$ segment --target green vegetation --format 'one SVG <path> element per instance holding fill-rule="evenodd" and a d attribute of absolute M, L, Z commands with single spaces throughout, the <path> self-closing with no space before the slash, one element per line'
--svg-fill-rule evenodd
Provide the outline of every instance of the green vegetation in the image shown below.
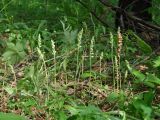
<path fill-rule="evenodd" d="M 84 3 L 90 8 L 96 8 L 96 13 L 100 15 L 105 10 L 106 14 L 102 18 L 109 26 L 107 27 L 103 25 L 83 6 L 74 0 L 1 0 L 0 3 L 0 86 L 0 120 L 21 120 L 25 119 L 42 120 L 153 120 L 160 117 L 160 58 L 158 54 L 158 50 L 155 50 L 135 33 L 129 30 L 123 34 L 120 30 L 115 30 L 115 13 L 104 7 L 96 0 L 88 0 Z M 160 0 L 154 0 L 153 8 L 150 9 L 153 15 L 153 23 L 160 24 L 156 9 L 155 4 L 160 5 Z M 108 0 L 111 4 L 116 5 L 118 0 Z"/>

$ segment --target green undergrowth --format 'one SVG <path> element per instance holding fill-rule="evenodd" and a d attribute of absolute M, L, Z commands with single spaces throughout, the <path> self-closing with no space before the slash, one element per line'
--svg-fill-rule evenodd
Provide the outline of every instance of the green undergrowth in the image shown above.
<path fill-rule="evenodd" d="M 52 33 L 43 28 L 43 24 L 40 24 L 37 30 L 28 27 L 25 29 L 20 30 L 15 27 L 9 28 L 5 31 L 1 33 L 1 62 L 0 66 L 1 84 L 1 112 L 10 112 L 22 115 L 27 119 L 46 119 L 69 120 L 101 120 L 106 119 L 110 120 L 127 119 L 135 120 L 142 119 L 149 120 L 159 116 L 158 91 L 160 82 L 159 75 L 160 58 L 155 55 L 150 46 L 132 32 L 122 35 L 122 44 L 118 44 L 118 34 L 113 32 L 107 35 L 103 29 L 105 28 L 96 28 L 100 31 L 96 37 L 87 27 L 86 24 L 79 30 L 74 30 L 62 21 L 61 20 L 62 27 L 61 31 Z M 121 51 L 116 50 L 121 46 Z M 5 117 L 2 113 L 0 116 Z"/>
<path fill-rule="evenodd" d="M 78 4 L 70 4 L 73 0 L 65 0 L 59 3 L 59 0 L 44 2 L 33 0 L 29 3 L 28 0 L 21 1 L 19 0 L 12 1 L 2 0 L 0 3 L 1 8 L 0 15 L 0 101 L 0 120 L 26 120 L 30 119 L 37 120 L 152 120 L 160 118 L 160 59 L 158 49 L 152 49 L 152 47 L 135 33 L 129 30 L 124 33 L 120 30 L 113 30 L 113 15 L 108 12 L 109 18 L 107 22 L 112 26 L 105 27 L 97 22 L 92 15 L 87 12 L 83 7 Z M 93 2 L 93 4 L 89 4 L 89 1 L 85 3 L 92 7 L 98 4 L 97 2 Z M 102 7 L 98 7 L 98 12 L 102 11 Z M 112 0 L 113 4 L 116 4 L 116 0 Z M 55 12 L 51 8 L 56 8 Z"/>

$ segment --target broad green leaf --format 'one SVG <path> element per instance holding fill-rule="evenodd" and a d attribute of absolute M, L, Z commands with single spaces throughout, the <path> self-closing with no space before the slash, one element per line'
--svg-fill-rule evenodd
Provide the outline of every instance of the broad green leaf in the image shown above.
<path fill-rule="evenodd" d="M 66 114 L 62 111 L 58 111 L 55 113 L 57 120 L 68 120 Z"/>
<path fill-rule="evenodd" d="M 8 42 L 7 45 L 8 48 L 15 49 L 15 44 L 14 44 L 10 42 Z"/>
<path fill-rule="evenodd" d="M 18 115 L 11 113 L 4 113 L 0 112 L 0 120 L 27 120 L 25 118 L 19 115 Z"/>
<path fill-rule="evenodd" d="M 29 69 L 28 74 L 27 72 L 27 77 L 31 78 L 32 79 L 33 79 L 35 72 L 35 67 L 34 66 L 30 66 Z"/>
<path fill-rule="evenodd" d="M 81 76 L 81 78 L 86 79 L 90 77 L 95 78 L 96 74 L 94 71 L 85 71 Z"/>
<path fill-rule="evenodd" d="M 14 63 L 18 62 L 25 57 L 26 54 L 24 50 L 23 45 L 22 43 L 18 42 L 16 45 L 10 42 L 6 44 L 8 45 L 7 46 L 6 50 L 3 55 L 2 55 L 4 60 L 8 62 L 10 64 L 16 64 Z"/>
<path fill-rule="evenodd" d="M 14 94 L 16 90 L 16 89 L 9 86 L 5 86 L 7 87 L 4 87 L 4 90 L 10 95 Z"/>
<path fill-rule="evenodd" d="M 151 117 L 152 112 L 152 108 L 148 106 L 144 105 L 141 105 L 141 109 L 143 110 L 143 116 L 144 120 L 149 120 Z"/>
<path fill-rule="evenodd" d="M 154 88 L 155 86 L 155 84 L 151 82 L 147 81 L 142 82 L 145 83 L 143 84 L 149 87 Z"/>
<path fill-rule="evenodd" d="M 148 72 L 147 76 L 146 81 L 159 85 L 160 85 L 160 79 L 153 74 L 149 74 Z"/>
<path fill-rule="evenodd" d="M 134 69 L 130 66 L 128 61 L 126 61 L 126 64 L 129 70 L 132 74 L 138 78 L 137 82 L 138 80 L 140 82 L 144 81 L 144 80 L 146 77 L 144 74 L 139 71 L 135 69 Z"/>
<path fill-rule="evenodd" d="M 154 94 L 155 95 L 154 91 L 148 91 L 150 92 L 143 93 L 145 103 L 150 106 L 151 106 L 152 102 L 154 98 Z"/>
<path fill-rule="evenodd" d="M 74 115 L 78 114 L 78 110 L 74 107 L 70 106 L 66 106 L 66 109 L 69 110 L 72 115 Z"/>
<path fill-rule="evenodd" d="M 15 55 L 14 54 L 14 52 L 12 51 L 7 51 L 2 55 L 4 59 L 5 61 L 6 59 L 6 61 L 11 59 L 11 56 Z"/>
<path fill-rule="evenodd" d="M 151 118 L 150 117 L 152 112 L 152 108 L 145 104 L 143 100 L 139 99 L 138 99 L 134 101 L 133 100 L 133 104 L 137 111 L 138 112 L 140 112 L 143 118 Z M 149 119 L 145 119 L 147 120 Z"/>
<path fill-rule="evenodd" d="M 16 47 L 18 51 L 23 51 L 24 48 L 23 47 L 22 43 L 18 42 L 17 42 L 16 46 L 14 47 Z"/>
<path fill-rule="evenodd" d="M 26 107 L 31 106 L 36 106 L 37 105 L 37 101 L 33 99 L 29 99 L 24 102 L 23 101 L 23 105 Z"/>
<path fill-rule="evenodd" d="M 132 33 L 132 34 L 135 39 L 134 40 L 136 41 L 137 45 L 141 51 L 145 53 L 146 54 L 151 54 L 152 53 L 152 49 L 147 43 L 134 33 Z"/>
<path fill-rule="evenodd" d="M 154 62 L 154 67 L 159 67 L 160 65 L 160 56 L 158 56 L 156 60 L 152 61 Z"/>
<path fill-rule="evenodd" d="M 107 120 L 108 116 L 105 116 L 107 115 L 103 113 L 99 108 L 92 105 L 84 106 L 80 106 L 80 105 L 78 106 L 71 106 L 67 108 L 70 112 L 71 114 L 71 116 L 67 119 L 70 120 Z"/>
<path fill-rule="evenodd" d="M 114 102 L 119 98 L 119 94 L 117 92 L 113 92 L 110 94 L 109 95 L 107 98 L 107 101 L 110 102 Z"/>
<path fill-rule="evenodd" d="M 132 72 L 131 73 L 137 77 L 138 81 L 143 82 L 145 79 L 145 75 L 139 71 L 137 70 L 132 70 Z"/>

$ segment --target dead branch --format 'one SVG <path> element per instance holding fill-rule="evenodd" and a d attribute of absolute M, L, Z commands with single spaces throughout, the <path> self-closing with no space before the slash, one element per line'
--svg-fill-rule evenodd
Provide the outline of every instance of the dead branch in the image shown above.
<path fill-rule="evenodd" d="M 79 3 L 91 13 L 98 21 L 104 25 L 104 26 L 109 27 L 109 25 L 105 22 L 102 20 L 101 19 L 95 12 L 96 11 L 91 10 L 86 6 L 88 5 L 86 5 L 82 2 L 79 0 L 75 0 Z"/>
<path fill-rule="evenodd" d="M 119 8 L 121 7 L 114 6 L 109 3 L 105 0 L 97 0 L 105 6 L 111 8 L 111 10 L 112 10 L 126 16 L 131 20 L 137 23 L 139 23 L 154 30 L 160 31 L 160 26 L 157 26 L 147 22 L 131 14 L 130 14 L 123 9 Z"/>
<path fill-rule="evenodd" d="M 109 8 L 113 11 L 115 12 L 119 12 L 118 13 L 126 16 L 131 20 L 138 24 L 141 24 L 147 27 L 148 28 L 150 28 L 150 30 L 160 31 L 160 26 L 155 25 L 145 21 L 144 20 L 137 17 L 127 12 L 123 9 L 117 6 L 114 6 L 110 4 L 107 0 L 98 0 L 100 3 Z M 86 5 L 82 2 L 80 1 L 82 0 L 76 0 L 76 1 L 86 8 L 88 10 L 89 10 L 90 13 L 99 21 L 105 26 L 108 27 L 109 25 L 102 20 L 101 19 L 101 18 L 96 15 L 96 13 L 88 8 L 87 5 Z"/>

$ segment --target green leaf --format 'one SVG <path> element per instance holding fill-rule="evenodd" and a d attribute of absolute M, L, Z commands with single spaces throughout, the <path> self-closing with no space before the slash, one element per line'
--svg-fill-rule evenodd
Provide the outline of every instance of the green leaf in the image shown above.
<path fill-rule="evenodd" d="M 64 43 L 68 45 L 74 45 L 75 44 L 75 40 L 77 36 L 77 30 L 72 31 L 68 30 L 66 31 L 64 31 Z"/>
<path fill-rule="evenodd" d="M 151 119 L 152 109 L 152 108 L 146 104 L 145 103 L 144 101 L 140 99 L 137 99 L 133 101 L 133 106 L 135 107 L 136 111 L 140 113 L 143 118 L 146 118 L 143 120 L 149 120 L 150 117 Z"/>
<path fill-rule="evenodd" d="M 7 47 L 11 49 L 15 49 L 15 44 L 14 44 L 10 42 L 8 42 L 7 45 Z"/>
<path fill-rule="evenodd" d="M 10 64 L 16 64 L 14 63 L 18 62 L 25 57 L 26 54 L 23 47 L 23 44 L 19 42 L 17 43 L 16 44 L 16 45 L 10 42 L 8 42 L 7 45 L 6 51 L 5 51 L 3 55 L 2 55 L 4 60 Z"/>
<path fill-rule="evenodd" d="M 143 116 L 144 120 L 150 120 L 152 112 L 152 108 L 145 105 L 141 105 L 141 109 L 143 110 Z"/>
<path fill-rule="evenodd" d="M 18 115 L 11 113 L 4 113 L 0 112 L 0 120 L 27 120 L 25 118 L 19 115 Z"/>
<path fill-rule="evenodd" d="M 14 94 L 16 90 L 16 89 L 9 86 L 5 86 L 7 87 L 4 87 L 4 90 L 10 95 Z"/>
<path fill-rule="evenodd" d="M 132 74 L 136 76 L 137 77 L 139 82 L 143 82 L 145 78 L 146 78 L 144 74 L 137 70 L 132 70 Z"/>
<path fill-rule="evenodd" d="M 73 116 L 74 115 L 78 114 L 78 110 L 74 107 L 70 106 L 66 106 L 66 107 L 70 112 Z"/>
<path fill-rule="evenodd" d="M 58 111 L 55 113 L 57 120 L 67 120 L 67 117 L 63 111 Z"/>
<path fill-rule="evenodd" d="M 149 87 L 154 88 L 155 86 L 155 84 L 151 82 L 146 81 L 142 82 L 145 83 L 143 84 Z"/>
<path fill-rule="evenodd" d="M 148 79 L 144 80 L 155 84 L 160 85 L 160 79 L 153 74 L 149 74 L 148 72 L 147 77 L 147 78 Z"/>
<path fill-rule="evenodd" d="M 152 49 L 147 43 L 134 33 L 131 33 L 135 39 L 133 40 L 135 40 L 137 44 L 136 44 L 143 53 L 147 54 L 151 54 L 152 53 Z"/>
<path fill-rule="evenodd" d="M 6 51 L 3 55 L 4 60 L 6 60 L 6 61 L 11 59 L 11 56 L 15 55 L 14 54 L 14 52 L 12 51 Z"/>
<path fill-rule="evenodd" d="M 90 77 L 95 78 L 96 74 L 94 71 L 85 71 L 81 76 L 82 79 L 86 79 Z"/>
<path fill-rule="evenodd" d="M 33 99 L 29 99 L 24 102 L 23 101 L 23 105 L 26 107 L 31 106 L 36 106 L 37 105 L 37 101 Z"/>
<path fill-rule="evenodd" d="M 126 63 L 127 67 L 132 74 L 138 78 L 137 82 L 138 81 L 139 82 L 143 82 L 146 77 L 144 74 L 139 71 L 135 69 L 134 69 L 130 66 L 128 61 L 126 61 Z"/>
<path fill-rule="evenodd" d="M 16 47 L 18 51 L 23 51 L 23 47 L 22 43 L 18 42 L 17 42 L 16 46 L 14 47 Z"/>
<path fill-rule="evenodd" d="M 154 67 L 159 67 L 160 65 L 160 56 L 158 56 L 156 60 L 152 61 L 154 62 L 154 66 L 153 64 Z"/>
<path fill-rule="evenodd" d="M 145 103 L 150 106 L 151 106 L 152 102 L 154 98 L 154 94 L 155 96 L 154 91 L 150 91 L 148 92 L 147 92 L 143 94 Z"/>
<path fill-rule="evenodd" d="M 113 92 L 110 94 L 109 95 L 107 98 L 107 101 L 112 103 L 116 101 L 119 97 L 119 94 L 117 92 Z"/>
<path fill-rule="evenodd" d="M 89 106 L 69 106 L 66 108 L 70 111 L 71 115 L 68 119 L 69 120 L 107 120 L 108 116 L 103 113 L 99 108 L 92 105 L 87 105 Z"/>

